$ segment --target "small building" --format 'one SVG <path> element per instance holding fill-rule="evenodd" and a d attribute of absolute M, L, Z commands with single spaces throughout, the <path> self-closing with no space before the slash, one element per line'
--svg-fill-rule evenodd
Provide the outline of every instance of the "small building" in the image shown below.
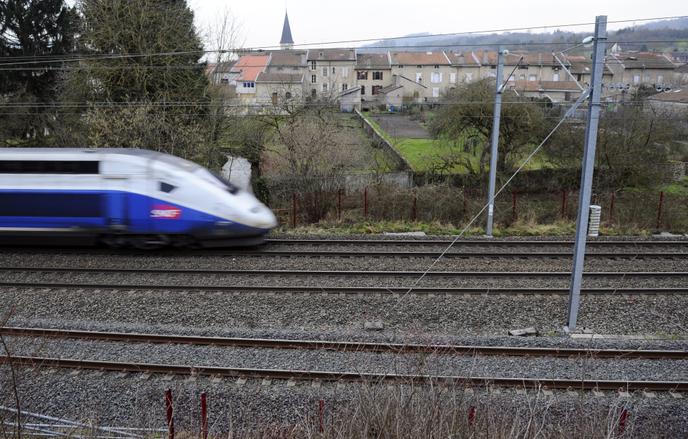
<path fill-rule="evenodd" d="M 393 84 L 389 53 L 361 53 L 357 54 L 356 69 L 356 84 L 361 88 L 360 93 L 362 106 L 367 109 L 373 106 L 381 103 L 378 98 L 381 90 L 389 85 Z"/>
<path fill-rule="evenodd" d="M 622 84 L 628 88 L 636 88 L 642 85 L 650 85 L 656 88 L 663 89 L 671 86 L 674 79 L 674 71 L 677 67 L 666 54 L 647 52 L 627 52 L 607 55 L 606 63 L 613 72 L 613 83 L 618 84 Z"/>
<path fill-rule="evenodd" d="M 404 91 L 402 85 L 393 84 L 388 86 L 381 89 L 379 95 L 382 96 L 382 103 L 386 106 L 387 111 L 391 112 L 395 112 L 403 110 L 403 95 Z"/>
<path fill-rule="evenodd" d="M 304 99 L 303 95 L 304 87 L 303 88 L 304 77 L 304 73 L 276 73 L 260 72 L 256 78 L 256 104 L 261 107 L 260 110 L 273 110 L 269 107 L 276 107 L 277 110 L 283 110 L 290 106 L 302 103 Z"/>
<path fill-rule="evenodd" d="M 308 96 L 313 99 L 323 98 L 335 101 L 337 97 L 341 93 L 356 85 L 355 75 L 356 59 L 356 53 L 355 49 L 309 49 L 307 55 L 308 68 L 306 78 L 307 88 L 309 88 Z"/>
<path fill-rule="evenodd" d="M 340 107 L 340 111 L 345 112 L 353 112 L 356 110 L 361 111 L 361 94 L 360 96 L 361 86 L 356 86 L 343 91 L 337 97 Z"/>
<path fill-rule="evenodd" d="M 581 95 L 582 91 L 576 82 L 572 81 L 539 81 L 517 80 L 513 84 L 509 85 L 509 89 L 513 90 L 517 95 L 532 98 L 545 98 L 555 103 L 570 102 L 575 100 Z"/>
<path fill-rule="evenodd" d="M 236 75 L 234 80 L 236 87 L 236 92 L 241 104 L 252 105 L 256 103 L 256 80 L 259 74 L 264 71 L 270 60 L 270 55 L 242 55 L 231 69 L 231 74 Z"/>
<path fill-rule="evenodd" d="M 647 100 L 653 108 L 665 110 L 669 110 L 684 111 L 688 110 L 688 87 L 684 87 L 680 88 L 661 92 L 648 97 Z"/>
<path fill-rule="evenodd" d="M 444 52 L 390 52 L 390 62 L 392 69 L 392 75 L 396 77 L 395 84 L 404 87 L 404 96 L 418 103 L 431 103 L 439 101 L 442 92 L 449 88 L 452 79 L 452 74 L 456 73 L 452 67 L 449 59 Z M 408 83 L 414 83 L 423 87 L 412 86 Z"/>

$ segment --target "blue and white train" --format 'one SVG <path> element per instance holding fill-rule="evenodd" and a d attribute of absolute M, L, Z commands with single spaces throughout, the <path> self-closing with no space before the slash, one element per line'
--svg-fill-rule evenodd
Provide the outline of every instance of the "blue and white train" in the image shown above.
<path fill-rule="evenodd" d="M 0 148 L 0 241 L 21 242 L 30 238 L 62 238 L 70 242 L 75 238 L 85 238 L 93 242 L 103 242 L 112 246 L 132 246 L 143 249 L 187 245 L 217 246 L 258 244 L 277 223 L 275 215 L 251 194 L 232 185 L 195 163 L 171 155 L 145 150 L 127 149 Z"/>

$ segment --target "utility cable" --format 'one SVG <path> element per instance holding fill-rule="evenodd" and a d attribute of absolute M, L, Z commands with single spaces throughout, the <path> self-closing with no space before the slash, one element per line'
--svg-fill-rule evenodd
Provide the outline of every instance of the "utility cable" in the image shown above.
<path fill-rule="evenodd" d="M 465 233 L 476 220 L 480 217 L 490 204 L 492 204 L 496 198 L 511 182 L 540 150 L 549 139 L 564 122 L 567 118 L 571 116 L 587 97 L 590 93 L 590 88 L 582 93 L 580 97 L 542 141 L 524 160 L 518 168 L 500 188 L 494 195 L 466 225 L 461 231 L 423 273 L 396 302 L 390 311 L 386 315 L 388 316 L 391 311 L 395 310 L 404 298 L 413 291 L 413 290 L 426 276 L 444 256 L 456 243 Z"/>

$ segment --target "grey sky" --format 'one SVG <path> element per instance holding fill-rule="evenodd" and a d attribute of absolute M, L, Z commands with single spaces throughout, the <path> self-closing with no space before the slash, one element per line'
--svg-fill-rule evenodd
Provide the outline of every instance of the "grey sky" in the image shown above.
<path fill-rule="evenodd" d="M 423 32 L 444 33 L 546 25 L 593 22 L 595 15 L 608 15 L 609 21 L 642 18 L 688 15 L 686 0 L 661 0 L 650 2 L 643 0 L 566 0 L 493 1 L 489 2 L 452 0 L 356 0 L 326 1 L 300 0 L 254 0 L 241 2 L 228 0 L 187 0 L 196 13 L 197 23 L 202 29 L 218 16 L 218 12 L 228 7 L 242 24 L 246 47 L 274 46 L 279 42 L 285 8 L 288 8 L 293 37 L 296 44 L 317 42 L 389 37 Z M 611 23 L 609 29 L 625 27 L 633 23 L 616 24 Z M 544 29 L 533 29 L 538 33 Z M 353 46 L 359 44 L 339 44 Z"/>

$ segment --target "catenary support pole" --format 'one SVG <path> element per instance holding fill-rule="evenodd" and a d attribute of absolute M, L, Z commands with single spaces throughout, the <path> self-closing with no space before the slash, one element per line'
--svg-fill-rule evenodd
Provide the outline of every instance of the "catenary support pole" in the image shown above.
<path fill-rule="evenodd" d="M 602 80 L 605 58 L 605 51 L 607 35 L 606 30 L 607 16 L 597 16 L 595 24 L 594 44 L 592 61 L 591 90 L 585 137 L 585 145 L 582 170 L 576 235 L 574 247 L 573 265 L 569 297 L 568 316 L 567 327 L 569 331 L 575 331 L 580 301 L 580 293 L 584 264 L 586 240 L 595 157 L 597 135 L 600 109 L 600 101 Z"/>
<path fill-rule="evenodd" d="M 493 115 L 493 123 L 491 141 L 488 196 L 487 220 L 486 231 L 486 235 L 491 237 L 493 233 L 494 205 L 498 153 L 499 131 L 500 124 L 501 102 L 503 86 L 503 77 L 504 51 L 502 47 L 499 47 L 498 54 L 496 76 L 496 92 Z"/>

